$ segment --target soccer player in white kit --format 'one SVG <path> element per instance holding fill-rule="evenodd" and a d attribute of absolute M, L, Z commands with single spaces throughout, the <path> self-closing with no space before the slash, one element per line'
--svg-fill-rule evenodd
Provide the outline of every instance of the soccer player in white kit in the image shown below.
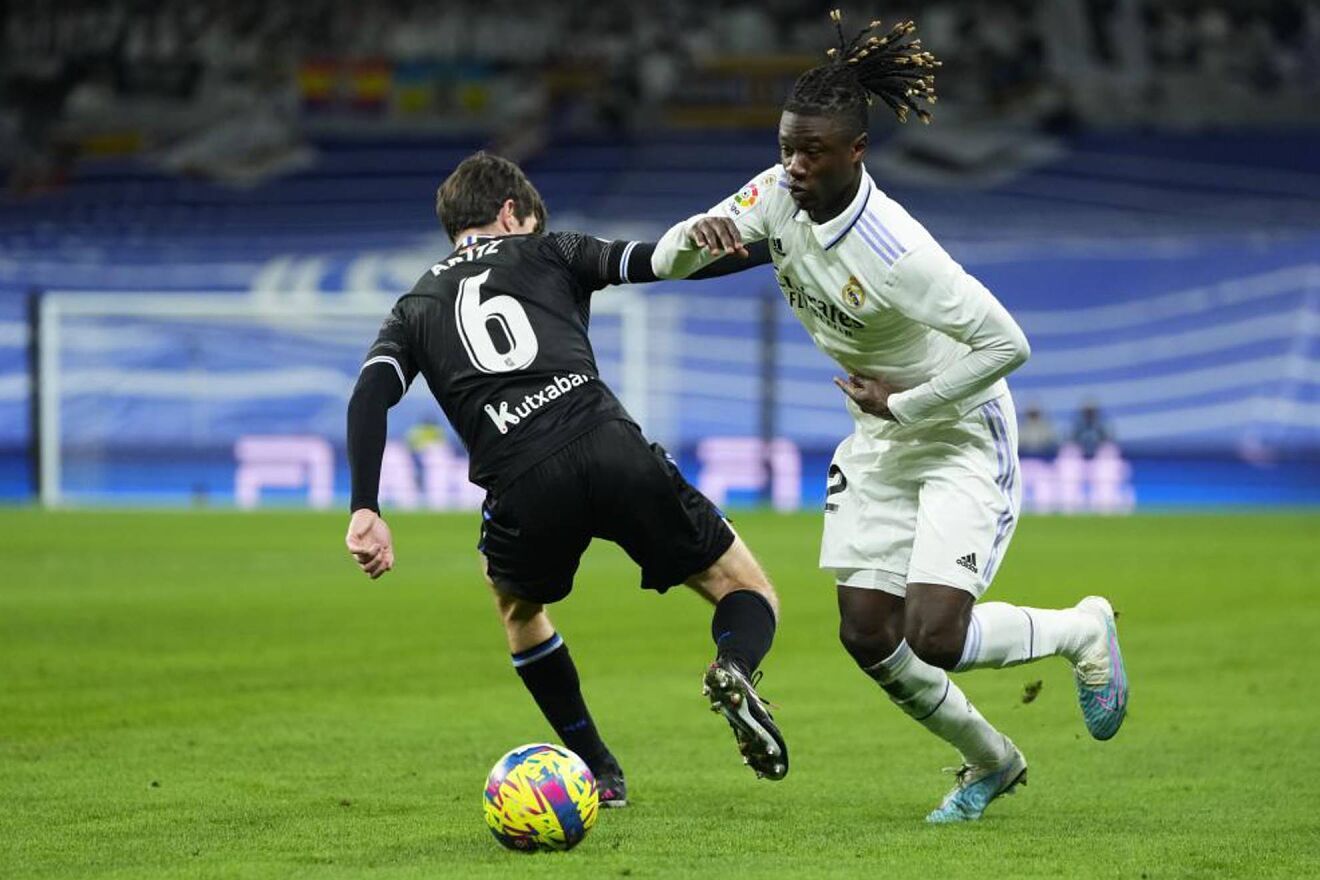
<path fill-rule="evenodd" d="M 820 565 L 835 577 L 843 647 L 900 708 L 963 755 L 955 786 L 927 819 L 933 823 L 977 820 L 991 801 L 1026 779 L 1026 760 L 1016 746 L 979 714 L 947 672 L 1010 666 L 1058 654 L 1073 664 L 1085 724 L 1097 740 L 1115 735 L 1126 713 L 1127 685 L 1112 608 L 1103 597 L 1087 597 L 1070 609 L 1051 610 L 977 601 L 989 586 L 1013 535 L 1021 499 L 1014 406 L 1004 377 L 1029 358 L 1028 341 L 1011 316 L 987 289 L 949 256 L 924 227 L 880 189 L 864 168 L 868 104 L 878 96 L 904 121 L 909 111 L 930 119 L 917 100 L 933 100 L 934 58 L 911 39 L 913 24 L 905 21 L 884 36 L 872 36 L 869 28 L 831 52 L 831 61 L 800 76 L 787 102 L 779 126 L 781 163 L 763 171 L 730 199 L 669 229 L 653 253 L 653 268 L 659 277 L 683 278 L 727 252 L 745 252 L 744 243 L 767 239 L 783 296 L 821 349 L 847 371 L 848 379 L 836 379 L 856 427 L 839 445 L 829 470 Z"/>

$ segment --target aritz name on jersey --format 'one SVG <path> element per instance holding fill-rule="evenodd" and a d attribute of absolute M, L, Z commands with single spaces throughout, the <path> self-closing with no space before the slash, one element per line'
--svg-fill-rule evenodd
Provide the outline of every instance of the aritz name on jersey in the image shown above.
<path fill-rule="evenodd" d="M 853 331 L 863 328 L 865 324 L 842 309 L 834 302 L 811 295 L 805 288 L 794 282 L 791 276 L 786 273 L 779 273 L 778 279 L 789 305 L 797 311 L 808 311 L 843 334 L 852 337 Z"/>
<path fill-rule="evenodd" d="M 577 373 L 570 373 L 565 376 L 556 376 L 553 381 L 540 391 L 525 395 L 522 402 L 518 403 L 511 410 L 508 401 L 500 401 L 498 408 L 489 403 L 484 406 L 484 410 L 494 423 L 501 434 L 507 434 L 510 428 L 517 425 L 532 413 L 548 403 L 591 381 L 593 377 Z"/>
<path fill-rule="evenodd" d="M 502 242 L 502 238 L 493 238 L 466 249 L 444 261 L 431 266 L 430 271 L 433 275 L 438 276 L 445 270 L 461 263 L 474 261 L 483 257 L 497 253 Z"/>

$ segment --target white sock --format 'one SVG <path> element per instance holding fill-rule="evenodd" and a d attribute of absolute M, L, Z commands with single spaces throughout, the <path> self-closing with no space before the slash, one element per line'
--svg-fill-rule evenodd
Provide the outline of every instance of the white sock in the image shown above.
<path fill-rule="evenodd" d="M 942 669 L 926 663 L 914 654 L 904 640 L 890 657 L 864 670 L 879 683 L 896 705 L 933 733 L 957 749 L 968 764 L 996 764 L 1003 760 L 1007 749 L 1007 739 L 990 725 Z"/>
<path fill-rule="evenodd" d="M 1055 610 L 1031 608 L 1000 602 L 979 603 L 974 607 L 962 656 L 954 671 L 982 668 L 1000 668 L 1029 662 L 1043 657 L 1061 655 L 1074 664 L 1083 650 L 1102 634 L 1103 626 L 1096 617 L 1076 609 Z"/>

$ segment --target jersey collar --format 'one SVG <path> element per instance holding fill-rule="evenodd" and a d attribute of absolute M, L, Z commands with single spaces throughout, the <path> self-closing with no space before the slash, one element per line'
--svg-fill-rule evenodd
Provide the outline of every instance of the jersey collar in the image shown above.
<path fill-rule="evenodd" d="M 462 253 L 483 242 L 505 237 L 491 234 L 479 234 L 477 235 L 470 235 L 453 241 L 453 248 L 450 253 L 450 257 Z"/>
<path fill-rule="evenodd" d="M 856 224 L 867 208 L 874 184 L 868 172 L 863 167 L 858 191 L 846 209 L 825 223 L 814 224 L 806 211 L 799 210 L 796 217 L 799 221 L 808 223 L 822 249 L 829 250 L 838 244 Z"/>
<path fill-rule="evenodd" d="M 465 236 L 462 240 L 456 243 L 456 250 L 470 247 L 482 241 L 499 237 L 492 234 L 475 234 L 473 235 Z"/>

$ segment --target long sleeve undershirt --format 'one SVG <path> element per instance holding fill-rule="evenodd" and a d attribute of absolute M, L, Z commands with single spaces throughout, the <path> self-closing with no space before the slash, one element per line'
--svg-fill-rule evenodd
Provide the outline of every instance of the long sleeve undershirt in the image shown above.
<path fill-rule="evenodd" d="M 352 491 L 350 510 L 355 511 L 363 508 L 379 512 L 378 499 L 381 463 L 386 443 L 388 410 L 402 398 L 403 390 L 398 373 L 391 364 L 379 361 L 365 366 L 360 373 L 348 407 L 347 420 L 347 453 L 350 467 Z"/>
<path fill-rule="evenodd" d="M 907 317 L 965 344 L 969 349 L 926 381 L 889 398 L 888 407 L 898 422 L 906 424 L 927 418 L 946 405 L 975 400 L 975 396 L 1024 363 L 1031 353 L 1027 338 L 1012 316 L 981 282 L 968 273 L 933 242 L 906 254 L 896 267 L 890 286 L 904 288 L 910 295 L 894 298 L 895 304 Z"/>

